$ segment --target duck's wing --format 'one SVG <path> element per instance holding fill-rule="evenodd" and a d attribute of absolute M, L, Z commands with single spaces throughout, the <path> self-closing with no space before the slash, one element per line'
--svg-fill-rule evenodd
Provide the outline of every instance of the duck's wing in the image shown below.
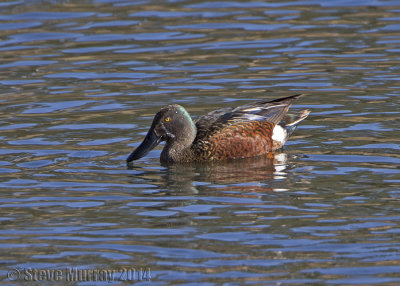
<path fill-rule="evenodd" d="M 247 104 L 233 109 L 232 113 L 240 113 L 257 115 L 261 116 L 265 120 L 270 122 L 274 124 L 278 124 L 286 114 L 291 106 L 292 102 L 303 94 L 294 95 L 269 101 L 259 101 L 252 103 Z"/>
<path fill-rule="evenodd" d="M 197 135 L 195 140 L 204 140 L 217 133 L 228 126 L 241 125 L 245 122 L 252 121 L 262 121 L 269 122 L 275 125 L 280 122 L 287 112 L 292 102 L 300 96 L 300 94 L 295 95 L 270 101 L 258 101 L 234 108 L 229 107 L 216 110 L 198 118 L 195 122 L 197 130 Z"/>
<path fill-rule="evenodd" d="M 227 115 L 232 113 L 234 107 L 225 107 L 227 108 L 222 108 L 211 112 L 200 117 L 193 122 L 195 123 L 197 130 L 196 137 L 195 141 L 197 139 L 204 139 L 213 134 L 222 128 L 223 122 L 222 118 L 226 117 Z"/>

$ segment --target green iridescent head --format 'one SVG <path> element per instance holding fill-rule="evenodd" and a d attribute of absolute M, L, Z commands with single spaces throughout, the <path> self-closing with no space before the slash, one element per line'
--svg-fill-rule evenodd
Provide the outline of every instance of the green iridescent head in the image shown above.
<path fill-rule="evenodd" d="M 181 106 L 176 104 L 172 104 L 161 109 L 155 116 L 151 126 L 143 142 L 131 153 L 127 159 L 128 163 L 143 157 L 152 149 L 158 145 L 162 141 L 166 141 L 168 145 L 164 148 L 170 147 L 174 142 L 178 142 L 181 144 L 191 144 L 193 141 L 196 134 L 196 128 L 188 112 Z"/>

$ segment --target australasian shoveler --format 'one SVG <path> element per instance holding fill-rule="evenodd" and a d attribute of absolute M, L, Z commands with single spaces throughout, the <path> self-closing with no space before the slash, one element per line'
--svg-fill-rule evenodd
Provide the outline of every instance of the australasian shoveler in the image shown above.
<path fill-rule="evenodd" d="M 192 162 L 221 160 L 250 157 L 269 153 L 281 148 L 295 129 L 298 123 L 305 119 L 309 114 L 309 110 L 304 110 L 292 120 L 287 114 L 290 104 L 302 94 L 295 95 L 270 101 L 259 101 L 236 107 L 221 108 L 204 115 L 193 121 L 187 111 L 181 105 L 171 104 L 161 109 L 155 116 L 149 131 L 143 141 L 126 159 L 129 166 L 133 161 L 143 157 L 162 141 L 166 142 L 159 160 L 164 163 L 183 162 Z"/>

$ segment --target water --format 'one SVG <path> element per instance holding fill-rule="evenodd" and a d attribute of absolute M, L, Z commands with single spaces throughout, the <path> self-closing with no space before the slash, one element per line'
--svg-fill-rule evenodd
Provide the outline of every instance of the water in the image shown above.
<path fill-rule="evenodd" d="M 0 281 L 9 285 L 11 279 L 58 281 L 49 271 L 61 271 L 60 281 L 85 285 L 109 281 L 115 284 L 138 282 L 156 285 L 217 285 L 225 283 L 267 285 L 340 284 L 398 285 L 400 281 L 399 196 L 400 177 L 399 100 L 400 5 L 397 1 L 370 0 L 357 5 L 348 1 L 235 1 L 107 1 L 9 1 L 0 3 L 0 91 L 0 173 L 0 242 L 1 254 Z M 157 109 L 170 103 L 183 104 L 194 117 L 224 106 L 238 105 L 258 99 L 282 97 L 297 93 L 307 93 L 292 108 L 295 112 L 308 107 L 312 113 L 299 127 L 280 155 L 274 159 L 256 158 L 231 162 L 188 166 L 163 166 L 159 164 L 160 147 L 127 170 L 125 157 L 141 142 Z M 79 273 L 78 271 L 111 271 L 109 276 Z"/>

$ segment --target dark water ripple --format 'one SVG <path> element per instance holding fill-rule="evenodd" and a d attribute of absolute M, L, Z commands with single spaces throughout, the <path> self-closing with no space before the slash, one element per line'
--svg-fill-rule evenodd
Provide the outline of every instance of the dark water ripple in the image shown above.
<path fill-rule="evenodd" d="M 0 3 L 0 89 L 0 226 L 0 281 L 10 285 L 9 271 L 13 269 L 110 269 L 124 279 L 113 283 L 137 282 L 139 276 L 121 276 L 123 269 L 151 269 L 151 283 L 159 285 L 195 284 L 216 285 L 225 283 L 271 285 L 337 284 L 342 285 L 396 285 L 400 283 L 399 196 L 400 183 L 399 96 L 400 7 L 398 1 L 305 1 L 245 2 L 233 1 L 135 2 L 113 1 L 11 1 Z M 262 98 L 274 98 L 295 93 L 308 94 L 291 107 L 295 111 L 308 108 L 312 114 L 297 130 L 282 152 L 275 159 L 255 158 L 231 162 L 184 166 L 163 166 L 159 164 L 160 149 L 155 149 L 128 171 L 124 159 L 145 135 L 155 112 L 162 106 L 171 103 L 183 104 L 195 118 L 218 107 L 236 105 Z M 82 277 L 73 281 L 80 286 L 93 281 Z"/>

